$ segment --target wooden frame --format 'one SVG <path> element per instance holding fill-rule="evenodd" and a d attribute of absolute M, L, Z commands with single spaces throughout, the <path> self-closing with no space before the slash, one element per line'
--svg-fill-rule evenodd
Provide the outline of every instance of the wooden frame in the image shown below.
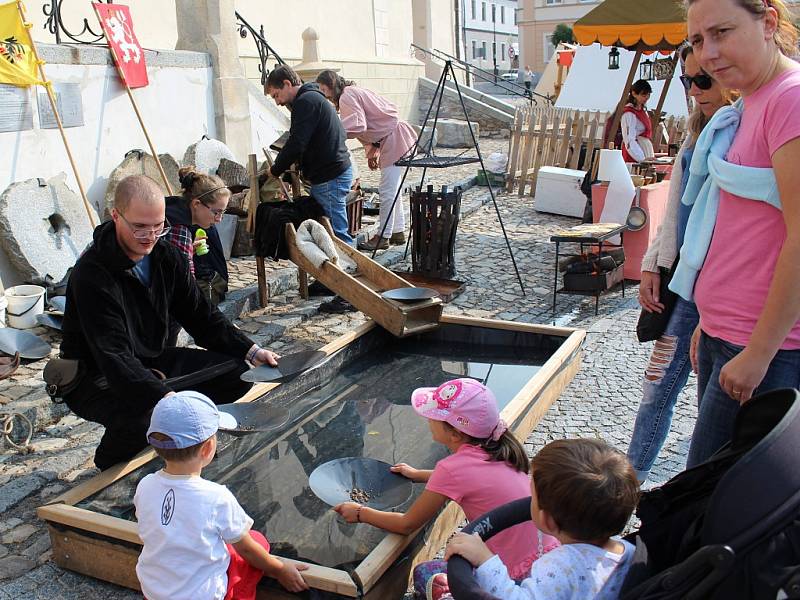
<path fill-rule="evenodd" d="M 439 297 L 409 304 L 383 298 L 380 293 L 387 290 L 414 286 L 394 273 L 343 242 L 335 236 L 327 219 L 323 218 L 321 222 L 326 229 L 334 243 L 337 251 L 355 263 L 358 271 L 351 276 L 336 264 L 327 261 L 317 268 L 298 250 L 295 227 L 288 222 L 285 229 L 286 241 L 290 259 L 300 270 L 308 273 L 327 287 L 376 321 L 395 336 L 402 337 L 436 328 L 442 313 L 443 304 Z"/>
<path fill-rule="evenodd" d="M 77 503 L 108 486 L 156 457 L 153 449 L 146 449 L 127 463 L 115 466 L 59 496 L 37 509 L 38 516 L 47 522 L 52 544 L 54 562 L 61 567 L 138 590 L 135 566 L 141 544 L 135 523 L 76 507 Z M 406 585 L 411 567 L 418 562 L 431 559 L 444 544 L 463 516 L 457 505 L 450 503 L 429 528 L 405 536 L 389 533 L 356 568 L 353 576 L 342 570 L 311 564 L 302 574 L 311 587 L 345 598 L 385 599 Z M 563 343 L 502 411 L 501 415 L 520 439 L 525 439 L 579 370 L 585 332 L 581 330 L 494 320 L 445 315 L 440 319 L 442 323 L 564 337 Z M 377 326 L 371 321 L 323 346 L 322 350 L 330 356 Z M 255 385 L 239 402 L 252 401 L 279 385 L 268 383 Z M 268 594 L 259 590 L 259 598 L 295 598 L 283 590 L 270 589 Z M 414 559 L 397 561 L 402 556 Z"/>

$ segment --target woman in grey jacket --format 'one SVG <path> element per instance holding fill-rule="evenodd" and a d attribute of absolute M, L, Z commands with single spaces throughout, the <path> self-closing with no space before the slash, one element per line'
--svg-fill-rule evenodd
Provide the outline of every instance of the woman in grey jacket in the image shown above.
<path fill-rule="evenodd" d="M 700 319 L 695 304 L 679 297 L 663 334 L 655 343 L 644 377 L 643 392 L 628 452 L 628 456 L 635 469 L 640 483 L 645 481 L 668 434 L 677 397 L 687 382 L 691 367 L 689 352 L 691 337 Z M 689 122 L 689 133 L 675 160 L 664 221 L 643 259 L 639 297 L 639 301 L 644 310 L 658 313 L 665 309 L 659 297 L 661 272 L 671 268 L 681 247 L 691 207 L 680 203 L 685 189 L 695 141 L 706 124 L 718 109 L 732 102 L 732 96 L 701 69 L 693 54 L 691 46 L 685 46 L 681 54 L 684 65 L 684 74 L 681 79 L 689 95 L 693 97 L 695 106 Z"/>

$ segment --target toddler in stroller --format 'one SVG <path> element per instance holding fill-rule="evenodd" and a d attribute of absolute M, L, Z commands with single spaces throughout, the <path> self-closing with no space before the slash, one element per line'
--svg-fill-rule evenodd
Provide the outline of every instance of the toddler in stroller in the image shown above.
<path fill-rule="evenodd" d="M 772 391 L 753 398 L 742 406 L 737 417 L 732 440 L 704 463 L 681 473 L 664 485 L 643 494 L 637 512 L 641 520 L 641 528 L 626 538 L 637 546 L 620 593 L 621 600 L 736 599 L 800 599 L 800 422 L 800 392 L 789 389 Z M 464 532 L 479 531 L 484 539 L 531 517 L 524 499 L 497 508 L 468 525 Z M 454 556 L 448 565 L 450 587 L 456 600 L 488 600 L 496 598 L 480 589 L 468 564 Z"/>

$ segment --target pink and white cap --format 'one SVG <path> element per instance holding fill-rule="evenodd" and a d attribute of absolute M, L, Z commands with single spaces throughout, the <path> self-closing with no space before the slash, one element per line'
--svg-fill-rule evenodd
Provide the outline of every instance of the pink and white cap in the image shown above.
<path fill-rule="evenodd" d="M 474 379 L 460 378 L 445 382 L 436 388 L 418 388 L 412 394 L 412 406 L 417 413 L 426 418 L 446 422 L 461 432 L 474 438 L 498 440 L 507 429 L 506 423 L 500 418 L 494 394 L 486 387 Z"/>

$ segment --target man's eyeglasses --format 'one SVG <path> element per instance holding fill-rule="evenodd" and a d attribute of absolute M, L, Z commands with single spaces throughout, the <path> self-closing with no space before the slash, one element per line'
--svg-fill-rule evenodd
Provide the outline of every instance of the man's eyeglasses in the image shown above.
<path fill-rule="evenodd" d="M 713 84 L 713 79 L 708 75 L 704 73 L 701 73 L 695 76 L 681 75 L 680 79 L 686 91 L 690 90 L 692 83 L 700 90 L 707 90 L 711 88 Z"/>
<path fill-rule="evenodd" d="M 135 226 L 128 221 L 121 212 L 117 212 L 117 213 L 131 230 L 134 238 L 138 240 L 146 240 L 153 236 L 157 238 L 163 237 L 169 233 L 171 226 L 167 220 L 160 224 L 155 226 Z"/>

